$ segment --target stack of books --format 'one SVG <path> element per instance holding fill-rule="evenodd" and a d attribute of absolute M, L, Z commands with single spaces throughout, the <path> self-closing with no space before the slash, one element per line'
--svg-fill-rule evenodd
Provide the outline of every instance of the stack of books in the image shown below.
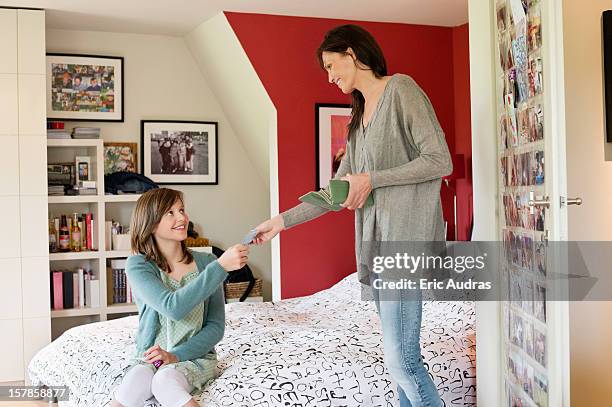
<path fill-rule="evenodd" d="M 47 137 L 50 139 L 70 139 L 71 135 L 69 131 L 65 130 L 63 122 L 57 121 L 47 121 Z"/>
<path fill-rule="evenodd" d="M 75 139 L 96 139 L 100 138 L 100 128 L 92 127 L 74 127 L 72 133 L 72 137 Z"/>
<path fill-rule="evenodd" d="M 57 270 L 51 271 L 51 289 L 50 287 L 51 308 L 55 310 L 78 308 L 88 307 L 95 308 L 100 306 L 99 285 L 99 280 L 95 279 L 92 271 L 80 267 L 75 270 Z"/>
<path fill-rule="evenodd" d="M 126 277 L 125 269 L 127 260 L 125 259 L 115 259 L 111 261 L 111 266 L 108 270 L 107 279 L 109 283 L 112 282 L 112 304 L 129 304 L 133 302 L 132 292 Z"/>
<path fill-rule="evenodd" d="M 75 186 L 67 191 L 67 195 L 97 195 L 96 181 L 79 181 L 78 185 Z"/>
<path fill-rule="evenodd" d="M 63 185 L 48 185 L 48 195 L 51 196 L 61 196 L 65 195 L 65 189 Z"/>
<path fill-rule="evenodd" d="M 47 138 L 50 139 L 71 139 L 71 135 L 69 131 L 64 129 L 48 129 L 47 132 Z"/>

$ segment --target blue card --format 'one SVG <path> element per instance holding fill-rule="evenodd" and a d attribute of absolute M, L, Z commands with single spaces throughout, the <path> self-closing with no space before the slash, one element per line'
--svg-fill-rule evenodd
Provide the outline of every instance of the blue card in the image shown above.
<path fill-rule="evenodd" d="M 247 245 L 251 243 L 256 236 L 257 236 L 258 232 L 256 229 L 253 229 L 243 238 L 242 243 L 243 245 Z"/>

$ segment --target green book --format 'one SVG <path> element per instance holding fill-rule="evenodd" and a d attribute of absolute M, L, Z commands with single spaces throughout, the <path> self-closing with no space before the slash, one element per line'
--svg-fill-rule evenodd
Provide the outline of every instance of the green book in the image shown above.
<path fill-rule="evenodd" d="M 315 205 L 333 211 L 339 211 L 345 209 L 340 204 L 344 203 L 348 197 L 349 189 L 349 182 L 344 180 L 331 179 L 328 187 L 318 190 L 320 191 L 311 191 L 299 197 L 300 201 Z M 374 203 L 372 194 L 371 192 L 366 201 L 364 206 L 367 207 Z"/>

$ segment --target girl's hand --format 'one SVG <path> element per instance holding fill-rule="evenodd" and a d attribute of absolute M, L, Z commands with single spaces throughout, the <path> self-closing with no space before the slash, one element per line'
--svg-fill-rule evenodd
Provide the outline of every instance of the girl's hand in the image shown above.
<path fill-rule="evenodd" d="M 280 232 L 285 229 L 284 220 L 280 214 L 260 224 L 260 225 L 255 228 L 259 232 L 253 240 L 253 244 L 259 245 L 270 240 L 276 236 Z"/>
<path fill-rule="evenodd" d="M 351 210 L 362 208 L 369 195 L 372 190 L 370 175 L 369 173 L 362 173 L 358 174 L 348 174 L 340 179 L 349 181 L 349 192 L 346 201 L 340 205 Z"/>
<path fill-rule="evenodd" d="M 218 260 L 219 263 L 227 272 L 237 270 L 243 267 L 246 263 L 248 259 L 249 247 L 241 244 L 238 244 L 233 246 L 226 250 L 223 254 Z"/>
<path fill-rule="evenodd" d="M 152 364 L 157 360 L 161 360 L 165 364 L 177 363 L 178 359 L 175 355 L 162 349 L 159 345 L 155 345 L 150 348 L 144 352 L 145 360 L 147 363 Z"/>

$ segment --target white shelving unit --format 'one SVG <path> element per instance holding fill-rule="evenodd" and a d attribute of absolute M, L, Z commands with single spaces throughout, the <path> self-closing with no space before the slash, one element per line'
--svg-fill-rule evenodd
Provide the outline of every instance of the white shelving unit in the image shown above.
<path fill-rule="evenodd" d="M 103 140 L 99 139 L 64 139 L 60 140 L 48 140 L 47 147 L 48 162 L 74 162 L 74 157 L 83 155 L 93 157 L 91 161 L 93 178 L 96 182 L 98 191 L 97 195 L 85 196 L 49 196 L 49 213 L 58 215 L 76 212 L 82 213 L 88 211 L 93 213 L 97 232 L 96 251 L 90 251 L 55 253 L 48 254 L 52 271 L 56 265 L 62 268 L 70 268 L 85 265 L 94 271 L 95 277 L 100 281 L 99 290 L 100 306 L 95 308 L 86 307 L 51 311 L 52 327 L 52 333 L 53 339 L 70 327 L 92 322 L 108 320 L 109 316 L 114 317 L 138 312 L 135 304 L 112 304 L 112 298 L 109 294 L 109 286 L 112 282 L 107 281 L 107 259 L 127 258 L 130 254 L 129 250 L 112 250 L 106 246 L 104 225 L 109 211 L 123 213 L 125 218 L 120 221 L 127 223 L 134 205 L 140 195 L 135 194 L 115 195 L 104 195 L 104 173 Z M 118 210 L 109 208 L 117 205 L 122 206 Z"/>

